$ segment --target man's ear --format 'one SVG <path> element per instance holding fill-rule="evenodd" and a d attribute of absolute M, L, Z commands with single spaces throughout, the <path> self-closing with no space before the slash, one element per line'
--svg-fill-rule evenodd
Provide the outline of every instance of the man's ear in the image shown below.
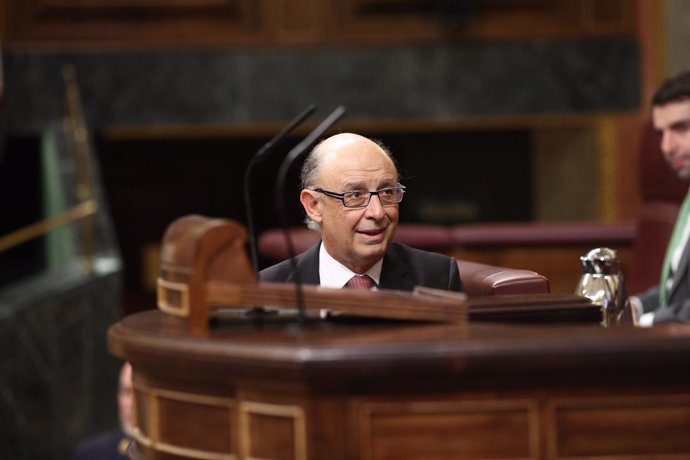
<path fill-rule="evenodd" d="M 308 217 L 317 223 L 321 223 L 322 218 L 320 206 L 320 202 L 317 197 L 317 192 L 311 191 L 313 190 L 303 189 L 300 194 L 300 201 Z"/>

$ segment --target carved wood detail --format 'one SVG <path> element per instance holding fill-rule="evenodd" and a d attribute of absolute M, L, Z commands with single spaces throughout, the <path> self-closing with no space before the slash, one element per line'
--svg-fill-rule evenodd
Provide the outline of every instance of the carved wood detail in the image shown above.
<path fill-rule="evenodd" d="M 480 2 L 460 2 L 445 0 L 177 0 L 16 0 L 6 2 L 6 28 L 3 39 L 8 44 L 51 46 L 193 46 L 230 46 L 341 43 L 391 43 L 444 42 L 458 40 L 477 40 L 582 37 L 621 35 L 636 36 L 637 3 L 621 0 L 564 0 L 557 2 L 545 0 L 487 0 Z"/>

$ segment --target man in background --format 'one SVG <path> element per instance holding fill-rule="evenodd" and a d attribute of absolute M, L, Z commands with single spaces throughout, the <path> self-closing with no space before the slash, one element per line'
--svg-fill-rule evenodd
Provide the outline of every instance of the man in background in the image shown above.
<path fill-rule="evenodd" d="M 75 449 L 73 456 L 73 460 L 127 460 L 126 451 L 130 442 L 132 431 L 132 405 L 133 401 L 132 372 L 131 365 L 126 361 L 121 368 L 119 376 L 118 405 L 120 428 L 102 433 L 80 442 Z"/>
<path fill-rule="evenodd" d="M 671 239 L 668 244 L 659 285 L 637 296 L 631 297 L 631 303 L 636 309 L 639 316 L 639 326 L 646 326 L 668 322 L 690 322 L 690 247 L 688 243 L 690 232 L 690 194 L 687 195 L 679 213 Z M 690 72 L 686 72 L 664 82 L 654 95 L 652 101 L 652 115 L 654 128 L 658 134 L 662 153 L 666 161 L 679 178 L 690 184 Z"/>

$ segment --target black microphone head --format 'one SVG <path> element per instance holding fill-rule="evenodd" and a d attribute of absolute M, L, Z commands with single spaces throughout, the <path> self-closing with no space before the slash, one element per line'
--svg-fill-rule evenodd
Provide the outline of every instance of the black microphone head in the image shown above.
<path fill-rule="evenodd" d="M 304 324 L 306 317 L 302 289 L 301 277 L 296 265 L 294 246 L 288 230 L 288 225 L 286 208 L 284 200 L 285 194 L 284 195 L 285 182 L 289 169 L 296 159 L 313 147 L 322 136 L 329 129 L 343 116 L 346 111 L 345 107 L 339 106 L 307 136 L 296 146 L 290 151 L 283 161 L 278 172 L 276 183 L 276 203 L 281 221 L 281 226 L 285 240 L 288 256 L 294 275 L 297 305 L 300 323 Z"/>
<path fill-rule="evenodd" d="M 253 208 L 251 200 L 250 179 L 253 168 L 259 161 L 266 157 L 269 152 L 291 132 L 308 118 L 314 111 L 316 106 L 312 103 L 299 114 L 287 125 L 278 133 L 261 147 L 253 156 L 245 169 L 244 178 L 244 188 L 243 192 L 245 205 L 245 209 L 249 239 L 249 247 L 253 268 L 255 273 L 259 271 L 258 255 L 254 225 L 253 212 Z"/>

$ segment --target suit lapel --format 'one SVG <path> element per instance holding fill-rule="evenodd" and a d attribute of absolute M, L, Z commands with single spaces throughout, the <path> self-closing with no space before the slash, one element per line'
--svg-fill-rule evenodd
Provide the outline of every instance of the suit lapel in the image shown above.
<path fill-rule="evenodd" d="M 297 257 L 297 269 L 300 275 L 302 284 L 313 284 L 320 285 L 319 266 L 319 251 L 321 242 L 320 241 L 302 254 Z M 293 270 L 287 279 L 287 282 L 295 282 L 295 273 Z"/>
<path fill-rule="evenodd" d="M 396 244 L 391 244 L 386 253 L 383 261 L 379 288 L 383 289 L 404 290 L 410 291 L 414 288 L 414 284 L 409 276 L 408 268 L 401 258 L 394 249 Z"/>
<path fill-rule="evenodd" d="M 402 258 L 395 249 L 395 242 L 388 249 L 384 257 L 379 287 L 383 289 L 404 290 L 411 291 L 415 284 L 410 277 L 408 269 Z M 319 266 L 319 253 L 321 241 L 297 257 L 297 269 L 300 274 L 302 283 L 320 285 Z M 293 270 L 286 281 L 289 282 L 295 282 L 295 275 Z"/>
<path fill-rule="evenodd" d="M 683 281 L 687 275 L 689 259 L 690 237 L 686 243 L 686 244 L 684 249 L 676 271 L 673 275 L 673 279 L 672 286 L 667 296 L 666 304 L 671 304 L 671 299 L 683 282 Z"/>

